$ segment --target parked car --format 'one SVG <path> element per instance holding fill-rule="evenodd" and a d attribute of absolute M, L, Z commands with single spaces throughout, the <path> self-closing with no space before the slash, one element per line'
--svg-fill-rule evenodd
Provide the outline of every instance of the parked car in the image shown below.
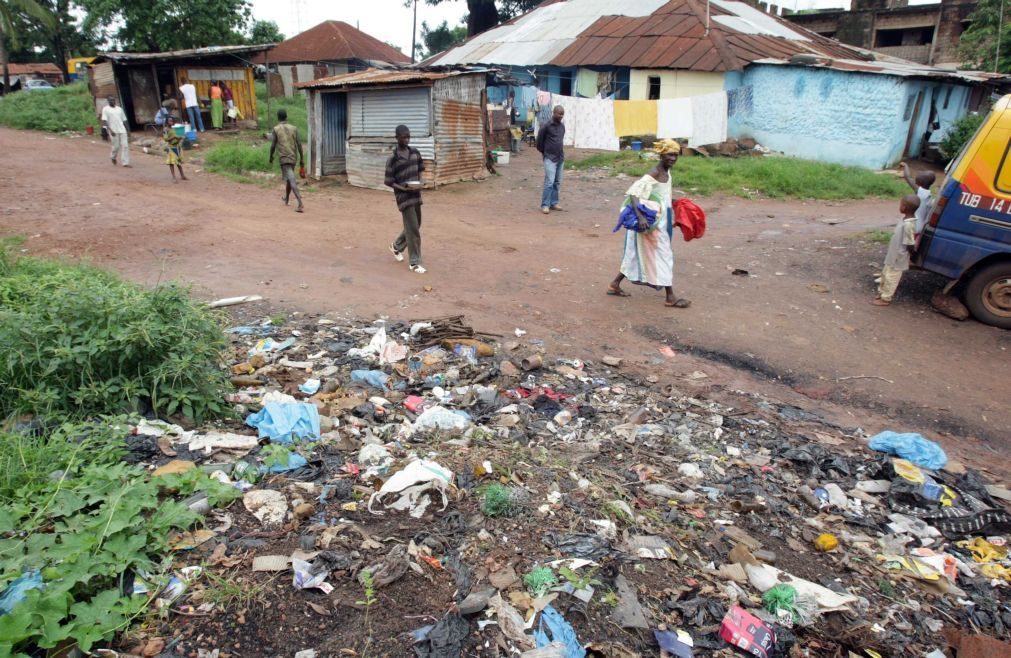
<path fill-rule="evenodd" d="M 941 274 L 951 279 L 946 291 L 958 284 L 965 304 L 973 316 L 980 322 L 1011 330 L 1011 157 L 1011 95 L 1006 95 L 996 103 L 975 134 L 949 166 L 936 203 L 920 238 L 914 263 L 920 268 Z"/>
<path fill-rule="evenodd" d="M 26 91 L 46 91 L 55 89 L 55 87 L 45 80 L 41 79 L 33 79 L 26 82 L 23 88 Z"/>

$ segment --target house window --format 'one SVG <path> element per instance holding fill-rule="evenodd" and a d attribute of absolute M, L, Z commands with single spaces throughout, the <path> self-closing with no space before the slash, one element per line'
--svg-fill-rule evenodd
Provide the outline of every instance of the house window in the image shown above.
<path fill-rule="evenodd" d="M 836 35 L 836 31 L 827 31 L 823 32 L 818 32 L 821 36 L 834 39 Z"/>
<path fill-rule="evenodd" d="M 559 75 L 560 83 L 560 95 L 567 96 L 571 96 L 573 88 L 573 77 L 572 72 L 564 72 Z"/>
<path fill-rule="evenodd" d="M 907 28 L 899 29 L 882 29 L 875 32 L 874 48 L 887 47 L 928 45 L 932 43 L 935 31 L 932 25 L 928 27 Z"/>
<path fill-rule="evenodd" d="M 661 92 L 661 78 L 658 76 L 650 76 L 648 79 L 648 100 L 659 100 Z"/>
<path fill-rule="evenodd" d="M 952 87 L 948 87 L 943 104 L 943 108 L 948 109 L 953 89 Z"/>

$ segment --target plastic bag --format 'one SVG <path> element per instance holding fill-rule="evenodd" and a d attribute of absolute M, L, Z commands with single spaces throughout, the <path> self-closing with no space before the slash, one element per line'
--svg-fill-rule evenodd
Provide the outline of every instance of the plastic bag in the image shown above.
<path fill-rule="evenodd" d="M 917 433 L 898 433 L 890 431 L 884 431 L 871 438 L 868 445 L 871 449 L 899 456 L 920 467 L 936 470 L 943 468 L 948 460 L 944 450 L 936 443 L 925 438 Z"/>
<path fill-rule="evenodd" d="M 320 434 L 320 419 L 318 410 L 313 404 L 303 403 L 286 404 L 276 403 L 267 403 L 262 410 L 254 414 L 250 414 L 246 419 L 246 424 L 257 429 L 260 438 L 269 437 L 273 442 L 282 443 L 291 443 L 293 435 L 298 438 L 318 438 Z"/>
<path fill-rule="evenodd" d="M 565 658 L 585 658 L 586 652 L 578 640 L 574 629 L 564 618 L 561 614 L 548 604 L 544 609 L 541 615 L 539 627 L 533 634 L 538 648 L 544 648 L 555 642 L 563 642 L 566 649 L 564 654 Z"/>

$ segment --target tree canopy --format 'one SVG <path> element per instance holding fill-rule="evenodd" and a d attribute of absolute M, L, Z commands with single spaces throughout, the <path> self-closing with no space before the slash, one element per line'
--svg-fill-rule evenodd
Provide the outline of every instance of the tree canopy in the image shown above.
<path fill-rule="evenodd" d="M 478 34 L 498 25 L 501 21 L 508 20 L 539 5 L 543 0 L 466 0 L 468 12 L 467 21 L 467 35 L 472 36 Z M 456 0 L 425 0 L 430 5 L 437 5 Z M 409 5 L 412 0 L 408 0 Z"/>
<path fill-rule="evenodd" d="M 251 18 L 251 8 L 248 0 L 79 0 L 87 13 L 83 26 L 99 30 L 109 39 L 125 51 L 155 52 L 221 45 L 241 44 L 247 39 L 244 35 Z"/>
<path fill-rule="evenodd" d="M 969 17 L 970 25 L 961 36 L 959 46 L 959 53 L 964 67 L 970 69 L 1011 73 L 1011 4 L 1004 8 L 1003 17 L 1001 22 L 1001 0 L 980 0 L 975 10 Z M 998 54 L 998 37 L 1000 45 Z"/>
<path fill-rule="evenodd" d="M 285 40 L 285 36 L 274 21 L 257 20 L 253 23 L 248 40 L 250 44 L 255 45 L 273 43 L 279 43 Z"/>
<path fill-rule="evenodd" d="M 439 25 L 431 29 L 426 22 L 422 22 L 421 31 L 421 44 L 417 45 L 419 58 L 423 60 L 456 46 L 467 38 L 467 27 L 463 25 L 451 28 L 446 20 Z"/>

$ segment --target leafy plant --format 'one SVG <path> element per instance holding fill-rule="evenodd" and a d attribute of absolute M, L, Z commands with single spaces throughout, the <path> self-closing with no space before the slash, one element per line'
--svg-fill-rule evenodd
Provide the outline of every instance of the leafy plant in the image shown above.
<path fill-rule="evenodd" d="M 481 508 L 482 512 L 487 516 L 491 517 L 502 516 L 509 516 L 513 511 L 513 504 L 512 495 L 509 489 L 503 485 L 498 483 L 493 483 L 483 488 L 481 493 L 482 497 Z"/>
<path fill-rule="evenodd" d="M 208 504 L 213 507 L 225 505 L 242 496 L 242 492 L 235 487 L 210 477 L 200 469 L 192 469 L 183 473 L 163 475 L 155 478 L 155 482 L 164 490 L 173 492 L 184 497 L 189 496 L 197 492 L 204 492 L 207 496 Z"/>
<path fill-rule="evenodd" d="M 0 124 L 13 128 L 51 132 L 74 131 L 83 131 L 89 126 L 97 129 L 98 123 L 92 98 L 86 83 L 75 83 L 44 92 L 19 92 L 0 97 Z"/>
<path fill-rule="evenodd" d="M 620 602 L 620 599 L 614 591 L 608 591 L 601 597 L 601 601 L 605 604 L 613 608 L 618 606 Z"/>
<path fill-rule="evenodd" d="M 271 443 L 262 447 L 259 453 L 264 465 L 268 470 L 276 466 L 283 468 L 288 468 L 291 452 L 283 445 Z"/>
<path fill-rule="evenodd" d="M 961 151 L 964 146 L 974 135 L 985 118 L 982 114 L 969 114 L 956 121 L 939 144 L 939 149 L 942 154 L 950 160 L 957 156 Z"/>
<path fill-rule="evenodd" d="M 356 605 L 362 605 L 369 608 L 378 601 L 375 595 L 375 589 L 374 578 L 371 572 L 367 570 L 363 570 L 360 575 L 360 580 L 363 588 L 364 600 L 356 601 Z"/>
<path fill-rule="evenodd" d="M 0 417 L 22 414 L 82 418 L 147 410 L 163 415 L 180 414 L 198 421 L 228 413 L 222 398 L 228 382 L 219 364 L 226 342 L 220 328 L 220 316 L 191 302 L 187 289 L 170 283 L 149 290 L 127 282 L 109 272 L 81 264 L 68 264 L 27 257 L 15 257 L 10 242 L 0 246 L 0 345 Z"/>
<path fill-rule="evenodd" d="M 554 587 L 558 586 L 558 580 L 552 569 L 545 567 L 537 567 L 523 577 L 523 581 L 531 595 L 536 598 L 544 595 Z"/>
<path fill-rule="evenodd" d="M 123 449 L 120 431 L 111 425 L 65 426 L 50 432 L 46 438 L 28 439 L 12 434 L 0 435 L 0 454 L 6 463 L 19 462 L 28 466 L 28 475 L 5 478 L 0 509 L 0 591 L 23 574 L 38 570 L 43 580 L 42 588 L 30 590 L 9 614 L 0 616 L 0 655 L 26 656 L 67 642 L 87 652 L 98 642 L 109 639 L 149 607 L 148 596 L 123 596 L 122 587 L 127 574 L 140 572 L 161 573 L 168 549 L 167 540 L 172 531 L 189 527 L 200 517 L 178 502 L 161 498 L 158 485 L 141 468 L 118 461 Z M 52 467 L 53 477 L 30 477 Z"/>
<path fill-rule="evenodd" d="M 593 579 L 598 567 L 591 568 L 586 574 L 581 575 L 568 567 L 563 566 L 559 568 L 559 574 L 572 586 L 574 590 L 581 590 L 585 589 L 591 585 L 601 585 L 600 580 Z"/>

